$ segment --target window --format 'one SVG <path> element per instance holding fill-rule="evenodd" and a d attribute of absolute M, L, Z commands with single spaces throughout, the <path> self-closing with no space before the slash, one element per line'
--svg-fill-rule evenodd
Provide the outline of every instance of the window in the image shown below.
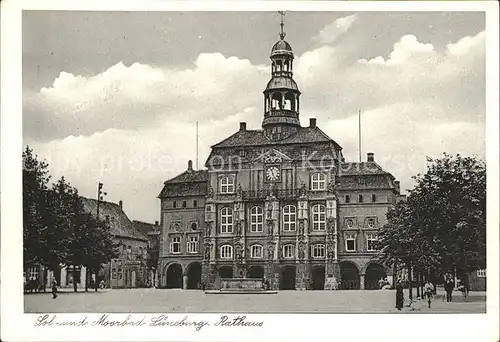
<path fill-rule="evenodd" d="M 347 195 L 345 197 L 345 203 L 350 203 L 350 197 L 351 196 Z"/>
<path fill-rule="evenodd" d="M 375 218 L 369 218 L 368 217 L 367 222 L 369 228 L 374 228 L 375 226 Z"/>
<path fill-rule="evenodd" d="M 296 207 L 292 205 L 286 205 L 283 209 L 283 230 L 286 231 L 295 231 L 296 227 Z"/>
<path fill-rule="evenodd" d="M 189 236 L 189 239 L 187 245 L 187 252 L 190 253 L 197 253 L 198 251 L 198 236 Z"/>
<path fill-rule="evenodd" d="M 288 244 L 283 246 L 283 257 L 286 258 L 293 258 L 295 254 L 295 246 L 291 244 Z"/>
<path fill-rule="evenodd" d="M 356 235 L 354 234 L 347 234 L 346 236 L 345 243 L 346 251 L 355 251 L 356 249 Z"/>
<path fill-rule="evenodd" d="M 319 205 L 314 205 L 312 208 L 312 212 L 313 230 L 318 231 L 325 230 L 326 224 L 326 210 L 324 205 L 317 204 Z"/>
<path fill-rule="evenodd" d="M 324 174 L 322 173 L 313 173 L 311 177 L 311 189 L 314 190 L 324 190 L 326 187 L 326 178 Z"/>
<path fill-rule="evenodd" d="M 29 270 L 28 275 L 29 273 L 29 279 L 37 279 L 39 276 L 39 268 L 37 267 L 30 267 Z"/>
<path fill-rule="evenodd" d="M 177 202 L 175 201 L 172 202 L 172 207 L 175 208 L 177 208 Z"/>
<path fill-rule="evenodd" d="M 321 244 L 315 244 L 314 246 L 313 244 L 312 254 L 313 258 L 324 258 L 325 256 L 325 245 Z"/>
<path fill-rule="evenodd" d="M 222 247 L 221 245 L 220 252 L 221 258 L 226 259 L 232 259 L 233 255 L 232 256 L 233 252 L 232 246 L 228 245 L 223 245 Z"/>
<path fill-rule="evenodd" d="M 234 177 L 229 176 L 225 176 L 220 179 L 220 193 L 234 193 Z"/>
<path fill-rule="evenodd" d="M 376 202 L 376 195 L 374 194 L 372 194 L 371 199 L 372 197 L 372 201 L 373 203 Z"/>
<path fill-rule="evenodd" d="M 255 244 L 257 245 L 252 245 L 251 250 L 251 257 L 254 258 L 262 258 L 263 256 L 263 246 L 261 245 Z"/>
<path fill-rule="evenodd" d="M 349 227 L 349 229 L 354 227 L 354 219 L 352 218 L 347 218 L 346 221 L 346 225 L 348 229 Z"/>
<path fill-rule="evenodd" d="M 486 269 L 480 269 L 478 270 L 477 271 L 477 277 L 486 277 Z"/>
<path fill-rule="evenodd" d="M 221 211 L 221 233 L 232 233 L 233 231 L 233 213 L 232 209 L 228 207 L 224 207 Z"/>
<path fill-rule="evenodd" d="M 136 259 L 140 260 L 142 257 L 142 249 L 140 246 L 138 249 L 138 252 L 136 256 Z"/>
<path fill-rule="evenodd" d="M 197 223 L 196 222 L 192 222 L 191 225 L 191 230 L 196 231 L 197 229 Z"/>
<path fill-rule="evenodd" d="M 359 195 L 358 197 L 358 201 L 359 203 L 363 203 L 363 195 Z"/>
<path fill-rule="evenodd" d="M 196 208 L 197 206 L 197 200 L 193 200 L 193 207 Z"/>
<path fill-rule="evenodd" d="M 176 254 L 180 253 L 180 237 L 173 237 L 170 244 L 170 251 L 172 254 Z"/>
<path fill-rule="evenodd" d="M 250 219 L 250 223 L 251 232 L 262 232 L 263 230 L 263 207 L 259 206 L 255 206 L 251 208 Z"/>
<path fill-rule="evenodd" d="M 240 150 L 240 154 L 239 152 L 240 157 L 245 157 L 245 153 L 246 155 L 245 150 Z"/>
<path fill-rule="evenodd" d="M 376 250 L 375 245 L 377 238 L 376 234 L 367 234 L 366 239 L 367 247 L 367 251 L 374 251 Z"/>
<path fill-rule="evenodd" d="M 187 204 L 187 202 L 185 201 L 182 202 L 182 207 L 185 208 L 186 208 Z"/>

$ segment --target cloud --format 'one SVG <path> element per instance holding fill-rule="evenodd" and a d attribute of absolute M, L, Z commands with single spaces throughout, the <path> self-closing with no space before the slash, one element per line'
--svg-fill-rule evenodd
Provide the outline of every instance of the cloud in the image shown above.
<path fill-rule="evenodd" d="M 356 20 L 357 16 L 355 14 L 348 16 L 339 18 L 332 23 L 325 26 L 314 38 L 316 41 L 322 44 L 329 44 L 333 43 L 342 35 L 347 32 Z"/>
<path fill-rule="evenodd" d="M 222 118 L 249 107 L 259 106 L 262 102 L 260 96 L 250 97 L 244 89 L 249 85 L 259 85 L 264 88 L 268 75 L 266 67 L 252 65 L 250 61 L 233 57 L 226 57 L 218 53 L 204 53 L 199 55 L 191 69 L 180 70 L 172 68 L 160 68 L 137 63 L 127 66 L 121 62 L 94 76 L 84 76 L 61 72 L 50 87 L 43 88 L 37 93 L 27 93 L 24 97 L 24 129 L 26 135 L 42 140 L 65 137 L 69 135 L 87 135 L 110 128 L 127 129 L 143 129 L 154 126 L 166 120 L 190 122 L 197 120 L 205 121 L 211 118 Z"/>
<path fill-rule="evenodd" d="M 55 179 L 64 174 L 85 196 L 94 196 L 96 182 L 103 181 L 112 201 L 123 199 L 125 208 L 132 218 L 153 221 L 158 219 L 158 194 L 164 181 L 183 171 L 189 159 L 195 159 L 195 121 L 199 121 L 200 168 L 208 155 L 210 146 L 237 131 L 239 121 L 247 121 L 249 129 L 259 128 L 262 120 L 263 97 L 261 92 L 269 79 L 269 66 L 254 65 L 247 60 L 215 53 L 199 54 L 191 68 L 156 67 L 137 63 L 129 65 L 118 63 L 97 75 L 85 76 L 61 72 L 52 85 L 24 97 L 24 126 L 25 142 L 33 146 L 39 155 L 47 158 Z M 442 152 L 484 155 L 485 81 L 484 31 L 476 35 L 463 38 L 440 49 L 430 42 L 422 42 L 414 35 L 404 35 L 395 41 L 392 51 L 385 56 L 352 60 L 346 58 L 342 44 L 334 46 L 324 45 L 295 57 L 294 75 L 301 91 L 301 121 L 306 125 L 308 117 L 318 117 L 318 125 L 344 148 L 345 157 L 357 161 L 357 112 L 362 109 L 363 152 L 374 152 L 379 163 L 401 180 L 403 190 L 412 186 L 411 176 L 425 170 L 425 156 L 439 156 Z"/>

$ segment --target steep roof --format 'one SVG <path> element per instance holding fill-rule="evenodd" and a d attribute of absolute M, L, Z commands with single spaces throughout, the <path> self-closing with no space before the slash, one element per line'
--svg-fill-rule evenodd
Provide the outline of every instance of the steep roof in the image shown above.
<path fill-rule="evenodd" d="M 390 175 L 389 173 L 382 169 L 382 167 L 375 162 L 369 161 L 371 162 L 343 162 L 339 163 L 339 168 L 338 173 L 340 176 L 371 175 Z"/>
<path fill-rule="evenodd" d="M 188 170 L 171 179 L 166 181 L 164 184 L 186 183 L 193 182 L 206 182 L 208 179 L 208 171 L 206 170 Z"/>
<path fill-rule="evenodd" d="M 99 201 L 99 218 L 108 220 L 108 223 L 111 229 L 111 233 L 116 236 L 131 238 L 147 241 L 147 235 L 143 234 L 139 231 L 136 228 L 119 205 L 115 203 L 104 201 Z M 88 198 L 82 197 L 82 201 L 85 211 L 93 215 L 97 215 L 97 200 Z"/>
<path fill-rule="evenodd" d="M 136 229 L 142 234 L 146 236 L 150 234 L 151 233 L 155 233 L 159 232 L 159 226 L 155 224 L 135 220 L 133 221 L 132 221 Z"/>
<path fill-rule="evenodd" d="M 382 169 L 382 167 L 375 162 L 369 161 L 371 162 L 343 162 L 339 163 L 338 175 L 336 179 L 336 188 L 339 190 L 368 189 L 397 189 L 393 175 Z"/>
<path fill-rule="evenodd" d="M 208 170 L 194 170 L 188 169 L 188 170 L 177 176 L 165 182 L 164 181 L 164 186 L 157 198 L 172 197 L 201 196 L 207 195 Z"/>
<path fill-rule="evenodd" d="M 243 146 L 258 146 L 275 145 L 298 144 L 302 144 L 322 142 L 333 142 L 339 150 L 341 147 L 332 139 L 316 126 L 314 127 L 300 127 L 297 133 L 285 139 L 278 141 L 272 141 L 265 136 L 263 130 L 240 130 L 219 143 L 212 146 L 212 148 L 236 147 Z"/>

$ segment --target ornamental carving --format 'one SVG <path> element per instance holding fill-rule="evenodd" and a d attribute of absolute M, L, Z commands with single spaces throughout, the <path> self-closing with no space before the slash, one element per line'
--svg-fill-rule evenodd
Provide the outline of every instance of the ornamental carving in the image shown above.
<path fill-rule="evenodd" d="M 211 236 L 212 224 L 211 222 L 206 222 L 205 232 L 205 236 Z"/>
<path fill-rule="evenodd" d="M 307 190 L 305 182 L 302 182 L 300 190 L 300 196 L 306 196 L 307 194 Z"/>
<path fill-rule="evenodd" d="M 268 257 L 269 259 L 273 259 L 274 257 L 274 245 L 273 243 L 269 243 L 267 248 L 268 250 Z"/>
<path fill-rule="evenodd" d="M 205 247 L 204 255 L 204 259 L 206 260 L 210 260 L 211 249 L 211 245 L 209 244 L 208 243 Z"/>
<path fill-rule="evenodd" d="M 300 220 L 299 225 L 299 234 L 301 237 L 304 233 L 304 221 L 302 220 Z"/>
<path fill-rule="evenodd" d="M 241 235 L 242 229 L 241 221 L 238 220 L 235 225 L 236 235 L 239 236 Z"/>
<path fill-rule="evenodd" d="M 303 260 L 305 257 L 305 244 L 302 242 L 300 242 L 299 245 L 299 251 L 298 256 L 299 254 L 299 259 Z"/>
<path fill-rule="evenodd" d="M 207 192 L 207 198 L 213 198 L 214 196 L 214 190 L 212 186 L 209 186 Z"/>
<path fill-rule="evenodd" d="M 327 188 L 328 192 L 333 193 L 335 193 L 335 183 L 334 181 L 330 181 L 328 184 Z"/>

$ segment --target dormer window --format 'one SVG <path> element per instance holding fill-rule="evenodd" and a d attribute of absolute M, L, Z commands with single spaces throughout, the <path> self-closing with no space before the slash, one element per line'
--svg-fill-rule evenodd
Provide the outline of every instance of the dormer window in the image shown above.
<path fill-rule="evenodd" d="M 220 193 L 223 194 L 227 194 L 234 193 L 235 189 L 235 180 L 233 176 L 222 176 L 220 179 Z"/>
<path fill-rule="evenodd" d="M 311 189 L 314 191 L 325 190 L 326 188 L 326 178 L 325 174 L 321 173 L 315 173 L 311 175 Z"/>

